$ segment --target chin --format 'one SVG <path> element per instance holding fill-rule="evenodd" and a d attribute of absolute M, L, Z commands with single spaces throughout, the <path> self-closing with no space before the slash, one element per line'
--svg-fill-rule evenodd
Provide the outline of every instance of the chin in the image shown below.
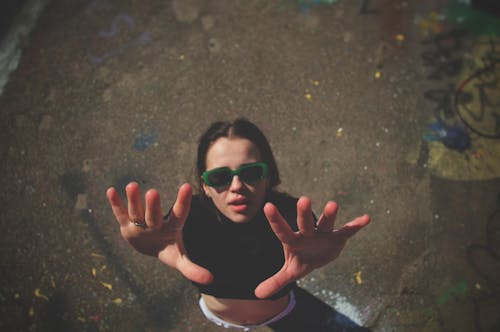
<path fill-rule="evenodd" d="M 230 220 L 236 223 L 244 223 L 249 222 L 252 218 L 246 215 L 240 214 L 231 213 L 231 215 L 229 216 L 227 216 Z"/>
<path fill-rule="evenodd" d="M 233 222 L 238 223 L 245 223 L 251 221 L 256 214 L 257 213 L 252 213 L 251 211 L 247 211 L 244 213 L 239 213 L 228 209 L 222 213 Z"/>

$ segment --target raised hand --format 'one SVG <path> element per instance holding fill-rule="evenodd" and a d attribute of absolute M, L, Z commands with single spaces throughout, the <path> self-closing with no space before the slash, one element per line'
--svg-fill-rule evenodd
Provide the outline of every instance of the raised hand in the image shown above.
<path fill-rule="evenodd" d="M 283 245 L 285 260 L 283 267 L 275 274 L 258 285 L 254 294 L 259 298 L 267 298 L 275 293 L 288 284 L 304 276 L 313 270 L 325 265 L 339 256 L 349 238 L 370 222 L 370 217 L 366 215 L 361 216 L 344 225 L 340 229 L 334 230 L 335 220 L 339 205 L 331 201 L 326 204 L 323 212 L 315 227 L 310 200 L 306 197 L 301 197 L 297 203 L 297 220 L 298 232 L 293 232 L 274 204 L 268 203 L 264 206 L 264 212 L 274 232 Z"/>
<path fill-rule="evenodd" d="M 209 284 L 213 279 L 213 275 L 206 269 L 192 262 L 187 256 L 183 242 L 182 229 L 191 205 L 192 191 L 190 184 L 185 184 L 179 188 L 178 195 L 167 221 L 164 221 L 161 206 L 159 193 L 153 189 L 149 190 L 145 196 L 146 209 L 144 210 L 140 195 L 140 189 L 138 183 L 132 182 L 126 186 L 126 192 L 128 203 L 128 208 L 124 205 L 117 191 L 112 187 L 107 190 L 106 194 L 120 228 L 122 236 L 138 251 L 147 255 L 156 256 L 164 263 L 178 270 L 188 279 L 201 284 Z"/>

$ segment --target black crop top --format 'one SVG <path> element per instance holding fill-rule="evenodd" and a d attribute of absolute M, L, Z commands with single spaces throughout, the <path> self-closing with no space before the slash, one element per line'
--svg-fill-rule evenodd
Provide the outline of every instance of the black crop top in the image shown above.
<path fill-rule="evenodd" d="M 271 228 L 262 210 L 250 221 L 246 223 L 234 223 L 228 219 L 216 209 L 211 199 L 201 195 L 193 195 L 190 211 L 183 229 L 184 244 L 189 258 L 195 263 L 208 269 L 214 276 L 213 282 L 207 285 L 195 283 L 200 292 L 220 298 L 257 299 L 254 293 L 255 288 L 263 281 L 273 275 L 282 268 L 284 261 L 283 247 Z M 284 194 L 272 192 L 266 198 L 266 202 L 272 202 L 278 209 L 293 231 L 297 231 L 297 214 L 296 207 L 297 199 Z M 270 298 L 275 299 L 285 295 L 296 285 L 294 281 Z"/>

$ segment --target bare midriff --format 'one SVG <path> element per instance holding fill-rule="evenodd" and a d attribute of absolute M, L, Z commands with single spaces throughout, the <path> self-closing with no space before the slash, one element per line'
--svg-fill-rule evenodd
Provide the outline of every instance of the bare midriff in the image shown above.
<path fill-rule="evenodd" d="M 213 296 L 201 293 L 201 295 L 206 305 L 211 312 L 223 320 L 234 324 L 243 325 L 253 325 L 262 323 L 272 318 L 282 312 L 287 306 L 289 302 L 289 294 L 275 300 L 260 300 L 238 299 L 229 299 L 217 298 Z"/>

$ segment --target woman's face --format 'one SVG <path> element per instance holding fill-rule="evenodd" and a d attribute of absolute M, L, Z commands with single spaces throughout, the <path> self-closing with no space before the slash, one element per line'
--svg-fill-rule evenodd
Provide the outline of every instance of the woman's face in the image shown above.
<path fill-rule="evenodd" d="M 233 222 L 242 223 L 250 221 L 262 207 L 268 185 L 268 178 L 264 179 L 255 183 L 249 184 L 241 181 L 236 174 L 232 179 L 231 183 L 222 187 L 211 187 L 203 183 L 203 188 L 206 195 L 211 198 L 219 211 Z M 245 164 L 262 161 L 260 152 L 256 146 L 248 139 L 237 137 L 229 138 L 223 137 L 216 140 L 208 150 L 206 158 L 206 170 L 222 167 L 228 167 L 234 170 Z"/>

